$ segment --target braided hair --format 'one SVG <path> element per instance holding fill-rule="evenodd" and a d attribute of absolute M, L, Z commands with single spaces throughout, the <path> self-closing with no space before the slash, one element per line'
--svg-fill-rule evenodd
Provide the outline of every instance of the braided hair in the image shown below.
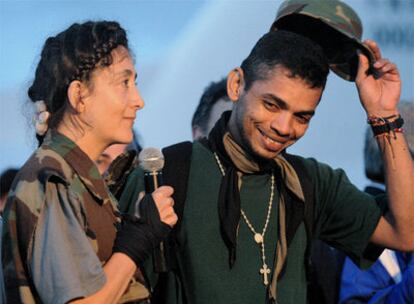
<path fill-rule="evenodd" d="M 97 67 L 106 67 L 112 64 L 112 60 L 111 51 L 119 46 L 123 46 L 128 49 L 128 42 L 125 30 L 116 22 L 104 21 L 89 21 L 81 24 L 76 23 L 72 25 L 67 29 L 53 37 L 47 38 L 41 53 L 41 57 L 36 69 L 34 81 L 28 90 L 28 96 L 32 102 L 43 100 L 50 115 L 48 122 L 48 128 L 56 128 L 62 120 L 65 111 L 69 103 L 67 95 L 68 87 L 72 81 L 77 80 L 88 83 L 92 73 Z M 43 140 L 43 135 L 36 135 L 40 145 Z"/>

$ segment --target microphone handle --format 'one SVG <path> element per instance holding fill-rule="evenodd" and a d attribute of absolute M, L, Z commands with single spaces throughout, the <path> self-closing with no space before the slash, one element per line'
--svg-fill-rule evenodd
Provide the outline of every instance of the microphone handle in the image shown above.
<path fill-rule="evenodd" d="M 169 267 L 167 261 L 167 254 L 166 256 L 167 250 L 163 240 L 154 250 L 152 255 L 153 259 L 153 268 L 154 272 L 159 273 L 168 272 Z M 145 189 L 146 193 L 150 194 L 159 187 L 163 185 L 162 172 L 160 171 L 154 171 L 150 172 L 144 172 Z"/>
<path fill-rule="evenodd" d="M 146 193 L 150 194 L 156 190 L 159 187 L 163 185 L 162 171 L 145 171 L 144 173 L 145 189 Z"/>

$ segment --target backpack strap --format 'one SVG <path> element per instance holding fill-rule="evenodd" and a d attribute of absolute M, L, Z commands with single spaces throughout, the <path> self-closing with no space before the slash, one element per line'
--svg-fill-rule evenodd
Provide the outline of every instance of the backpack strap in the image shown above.
<path fill-rule="evenodd" d="M 163 180 L 165 184 L 174 188 L 174 192 L 172 196 L 174 200 L 174 209 L 178 217 L 178 221 L 173 230 L 174 237 L 179 230 L 180 230 L 181 220 L 183 214 L 187 191 L 192 151 L 192 143 L 189 141 L 179 143 L 169 146 L 162 150 L 165 160 L 165 164 L 162 172 L 163 174 Z"/>
<path fill-rule="evenodd" d="M 288 248 L 293 239 L 298 228 L 302 222 L 304 222 L 307 236 L 307 240 L 305 254 L 305 271 L 308 282 L 310 282 L 312 277 L 311 247 L 314 231 L 314 192 L 312 180 L 305 168 L 302 160 L 300 157 L 286 153 L 282 154 L 288 162 L 292 165 L 298 176 L 304 195 L 305 203 L 303 204 L 294 194 L 287 190 L 286 217 L 286 235 Z M 283 276 L 283 270 L 279 279 Z"/>
<path fill-rule="evenodd" d="M 302 160 L 297 156 L 286 153 L 285 152 L 284 156 L 293 167 L 297 173 L 304 195 L 305 200 L 305 204 L 300 203 L 303 207 L 303 211 L 300 212 L 300 220 L 298 215 L 291 215 L 290 213 L 287 220 L 288 224 L 290 219 L 291 228 L 287 230 L 287 238 L 289 243 L 289 236 L 291 241 L 298 227 L 303 220 L 307 231 L 308 241 L 312 239 L 313 234 L 314 230 L 314 193 L 313 184 L 311 179 L 303 164 Z M 301 208 L 295 205 L 291 211 L 299 211 Z"/>
<path fill-rule="evenodd" d="M 177 237 L 181 227 L 181 223 L 185 205 L 190 168 L 192 151 L 192 142 L 186 141 L 166 147 L 162 151 L 164 156 L 165 164 L 162 171 L 164 184 L 168 185 L 174 188 L 173 198 L 174 200 L 174 209 L 178 217 L 178 221 L 172 230 L 166 242 L 164 242 L 165 246 L 166 256 L 169 272 L 159 273 L 157 283 L 153 290 L 151 303 L 158 304 L 166 303 L 168 299 L 168 286 L 171 285 L 175 286 L 176 294 L 176 301 L 185 304 L 187 303 L 187 299 L 185 284 L 181 277 L 181 273 L 177 271 L 179 267 L 177 257 L 178 241 Z"/>

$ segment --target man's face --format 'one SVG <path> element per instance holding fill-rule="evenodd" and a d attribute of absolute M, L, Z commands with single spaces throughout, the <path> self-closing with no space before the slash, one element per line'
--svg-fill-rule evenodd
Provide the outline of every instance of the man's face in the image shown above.
<path fill-rule="evenodd" d="M 245 148 L 248 153 L 257 158 L 262 159 L 271 159 L 275 157 L 283 150 L 294 143 L 305 134 L 323 92 L 323 88 L 311 88 L 305 81 L 298 77 L 290 78 L 287 69 L 277 65 L 265 80 L 258 80 L 253 83 L 248 91 L 244 91 L 243 87 L 241 87 L 241 92 L 238 99 L 235 104 L 229 124 L 230 131 L 235 140 Z"/>
<path fill-rule="evenodd" d="M 101 153 L 96 161 L 96 164 L 100 173 L 103 174 L 109 167 L 112 162 L 122 153 L 127 149 L 128 145 L 126 144 L 113 144 L 107 148 Z"/>

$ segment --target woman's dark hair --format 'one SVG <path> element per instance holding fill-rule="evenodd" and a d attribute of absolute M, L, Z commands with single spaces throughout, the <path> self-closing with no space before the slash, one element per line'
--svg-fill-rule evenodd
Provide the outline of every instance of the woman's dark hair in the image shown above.
<path fill-rule="evenodd" d="M 76 23 L 72 25 L 64 31 L 53 37 L 49 37 L 46 41 L 43 47 L 40 60 L 36 69 L 34 80 L 28 91 L 28 95 L 31 101 L 35 102 L 43 99 L 50 114 L 48 122 L 49 128 L 56 128 L 61 121 L 66 108 L 68 104 L 67 91 L 70 83 L 75 80 L 79 80 L 85 82 L 89 82 L 92 71 L 96 68 L 109 66 L 112 62 L 111 51 L 119 46 L 123 46 L 128 49 L 128 42 L 125 30 L 116 22 L 102 21 L 90 21 L 80 24 Z M 43 140 L 43 136 L 36 135 L 40 145 Z"/>
<path fill-rule="evenodd" d="M 242 62 L 241 67 L 244 73 L 245 87 L 246 92 L 256 80 L 265 80 L 277 65 L 284 66 L 290 73 L 290 77 L 299 77 L 306 81 L 312 88 L 324 88 L 326 83 L 329 68 L 327 59 L 321 47 L 310 39 L 295 33 L 281 30 L 270 32 L 261 37 L 252 50 L 248 57 Z"/>

